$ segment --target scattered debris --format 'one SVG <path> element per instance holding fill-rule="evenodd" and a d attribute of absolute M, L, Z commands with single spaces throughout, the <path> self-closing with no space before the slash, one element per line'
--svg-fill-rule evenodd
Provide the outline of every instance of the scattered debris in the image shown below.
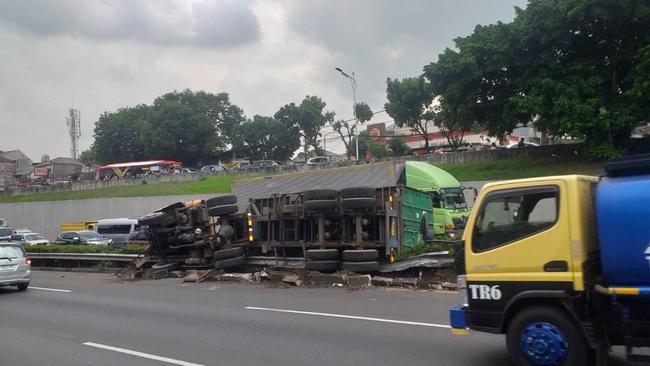
<path fill-rule="evenodd" d="M 185 271 L 179 270 L 175 270 L 177 271 L 172 271 L 169 273 L 169 277 L 174 278 L 181 278 L 185 277 Z"/>
<path fill-rule="evenodd" d="M 301 286 L 303 282 L 299 275 L 295 274 L 291 273 L 293 274 L 287 274 L 282 278 L 282 282 L 291 284 L 297 286 Z"/>
<path fill-rule="evenodd" d="M 455 283 L 447 282 L 443 282 L 441 285 L 443 289 L 453 291 L 457 291 L 457 284 Z"/>
<path fill-rule="evenodd" d="M 378 276 L 374 276 L 376 277 L 372 277 L 371 284 L 374 286 L 386 287 L 395 285 L 394 284 L 394 282 L 393 278 Z"/>
<path fill-rule="evenodd" d="M 372 279 L 370 275 L 353 275 L 351 274 L 346 276 L 347 282 L 347 286 L 352 288 L 356 288 L 367 287 L 371 285 L 371 281 Z"/>
<path fill-rule="evenodd" d="M 254 274 L 250 273 L 224 273 L 217 276 L 216 275 L 216 280 L 220 281 L 241 282 L 253 282 L 254 280 Z"/>
<path fill-rule="evenodd" d="M 310 272 L 308 275 L 308 280 L 316 286 L 341 287 L 347 282 L 345 274 L 328 274 L 317 272 Z"/>

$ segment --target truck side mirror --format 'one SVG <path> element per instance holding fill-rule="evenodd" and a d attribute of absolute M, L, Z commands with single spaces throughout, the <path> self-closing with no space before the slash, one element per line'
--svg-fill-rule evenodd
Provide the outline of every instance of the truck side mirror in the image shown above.
<path fill-rule="evenodd" d="M 420 231 L 424 241 L 430 241 L 434 240 L 435 236 L 433 231 L 427 222 L 426 214 L 423 214 L 420 224 Z"/>

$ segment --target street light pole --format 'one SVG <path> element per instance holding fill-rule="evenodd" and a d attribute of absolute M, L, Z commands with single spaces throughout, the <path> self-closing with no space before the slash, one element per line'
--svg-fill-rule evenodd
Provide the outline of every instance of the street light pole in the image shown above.
<path fill-rule="evenodd" d="M 356 115 L 356 95 L 357 85 L 354 72 L 353 71 L 351 76 L 344 72 L 340 67 L 336 67 L 335 70 L 342 74 L 342 75 L 350 80 L 353 93 L 353 113 L 355 121 L 354 129 L 355 141 L 356 155 L 355 153 L 358 162 L 360 160 L 359 155 L 359 150 L 358 131 L 357 129 L 358 125 L 358 119 Z"/>

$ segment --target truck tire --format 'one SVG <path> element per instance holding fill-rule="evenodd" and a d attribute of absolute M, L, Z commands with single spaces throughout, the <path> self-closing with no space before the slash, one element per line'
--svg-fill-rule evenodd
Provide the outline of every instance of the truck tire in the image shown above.
<path fill-rule="evenodd" d="M 340 258 L 340 253 L 338 249 L 310 249 L 306 251 L 305 255 L 308 260 L 332 260 Z"/>
<path fill-rule="evenodd" d="M 228 249 L 218 250 L 213 253 L 213 259 L 215 260 L 228 259 L 230 258 L 244 256 L 245 252 L 244 253 L 244 248 L 240 247 L 236 248 L 232 248 Z"/>
<path fill-rule="evenodd" d="M 375 198 L 361 197 L 356 198 L 349 198 L 341 199 L 341 207 L 344 209 L 373 209 L 376 207 L 376 203 Z"/>
<path fill-rule="evenodd" d="M 346 270 L 354 272 L 363 273 L 374 272 L 378 271 L 380 266 L 379 262 L 375 261 L 355 262 L 345 262 L 345 260 L 342 264 L 342 270 Z"/>
<path fill-rule="evenodd" d="M 315 189 L 311 190 L 307 190 L 303 192 L 303 197 L 305 201 L 322 200 L 335 200 L 338 196 L 338 191 L 331 189 Z"/>
<path fill-rule="evenodd" d="M 148 226 L 157 225 L 171 220 L 170 216 L 162 212 L 155 212 L 144 215 L 138 219 L 138 225 L 144 225 Z"/>
<path fill-rule="evenodd" d="M 305 264 L 305 269 L 309 270 L 322 271 L 337 271 L 341 263 L 339 260 L 319 260 L 317 261 L 307 261 Z"/>
<path fill-rule="evenodd" d="M 214 268 L 217 269 L 222 269 L 234 267 L 242 265 L 246 263 L 246 258 L 242 256 L 238 257 L 236 257 L 225 259 L 218 260 L 214 261 Z"/>
<path fill-rule="evenodd" d="M 208 209 L 208 214 L 211 216 L 222 216 L 237 213 L 239 209 L 237 205 L 236 204 L 232 204 L 230 205 L 225 205 L 212 207 Z"/>
<path fill-rule="evenodd" d="M 366 250 L 344 250 L 342 256 L 342 260 L 349 262 L 359 262 L 376 261 L 380 255 L 376 249 L 368 249 Z"/>
<path fill-rule="evenodd" d="M 306 201 L 304 204 L 304 209 L 307 211 L 327 211 L 332 210 L 336 208 L 336 200 L 330 199 L 326 199 L 328 200 L 322 199 L 324 200 L 316 200 Z"/>
<path fill-rule="evenodd" d="M 25 291 L 27 290 L 29 286 L 29 282 L 27 283 L 17 285 L 18 292 L 19 291 Z"/>
<path fill-rule="evenodd" d="M 370 198 L 375 198 L 375 189 L 371 187 L 351 187 L 349 188 L 345 188 L 340 190 L 340 197 L 343 198 L 363 197 Z"/>
<path fill-rule="evenodd" d="M 210 198 L 206 200 L 206 204 L 208 208 L 218 206 L 236 204 L 237 202 L 237 197 L 233 195 L 225 195 L 223 196 L 219 196 Z"/>
<path fill-rule="evenodd" d="M 513 364 L 522 366 L 545 365 L 587 366 L 590 351 L 585 338 L 577 324 L 572 319 L 559 309 L 548 306 L 536 306 L 522 310 L 513 318 L 508 327 L 506 337 L 508 353 Z"/>

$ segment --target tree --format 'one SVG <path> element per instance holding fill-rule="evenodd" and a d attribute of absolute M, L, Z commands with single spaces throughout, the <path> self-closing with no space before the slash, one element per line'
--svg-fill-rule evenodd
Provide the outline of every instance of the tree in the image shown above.
<path fill-rule="evenodd" d="M 378 142 L 374 141 L 366 130 L 358 135 L 359 141 L 359 154 L 362 161 L 367 151 L 370 151 L 376 159 L 381 159 L 387 155 L 386 149 L 386 145 Z M 349 150 L 352 150 L 356 148 L 356 138 L 358 137 L 353 137 L 352 142 L 348 147 L 349 153 L 353 152 Z"/>
<path fill-rule="evenodd" d="M 235 131 L 246 119 L 241 108 L 231 103 L 228 93 L 223 92 L 216 94 L 208 93 L 204 91 L 194 91 L 187 89 L 181 92 L 175 91 L 164 95 L 158 98 L 154 101 L 154 105 L 162 101 L 175 101 L 188 108 L 195 113 L 201 113 L 208 117 L 216 130 L 217 134 L 215 141 L 215 150 L 224 150 L 227 143 L 232 143 L 235 135 Z"/>
<path fill-rule="evenodd" d="M 299 136 L 290 129 L 287 128 L 285 124 L 271 117 L 267 117 L 255 115 L 253 119 L 237 127 L 236 135 L 237 137 L 233 142 L 233 151 L 237 154 L 247 157 L 254 160 L 270 159 L 284 161 L 289 160 L 295 151 L 300 148 L 300 141 Z"/>
<path fill-rule="evenodd" d="M 425 141 L 425 149 L 429 150 L 428 122 L 432 121 L 434 116 L 434 112 L 432 108 L 433 94 L 424 77 L 417 77 L 395 80 L 387 79 L 387 97 L 388 101 L 385 105 L 385 110 L 394 120 L 396 125 L 400 127 L 408 126 L 415 134 L 422 136 Z"/>
<path fill-rule="evenodd" d="M 150 107 L 143 105 L 133 107 L 120 108 L 117 112 L 104 112 L 95 124 L 94 135 L 95 140 L 93 144 L 94 148 L 94 156 L 97 163 L 109 163 L 145 160 L 145 148 L 141 138 L 141 133 L 144 127 L 147 117 L 150 112 Z"/>
<path fill-rule="evenodd" d="M 303 138 L 304 144 L 304 152 L 306 157 L 310 146 L 316 150 L 320 150 L 318 139 L 320 136 L 320 131 L 324 125 L 333 121 L 335 113 L 331 112 L 323 112 L 326 105 L 319 97 L 307 95 L 299 106 L 293 103 L 283 106 L 273 117 L 283 123 L 289 129 Z"/>
<path fill-rule="evenodd" d="M 402 138 L 397 137 L 393 137 L 390 141 L 388 146 L 392 152 L 392 155 L 397 157 L 402 156 L 409 155 L 411 152 L 411 150 Z"/>
<path fill-rule="evenodd" d="M 368 105 L 368 104 L 362 102 L 356 104 L 354 108 L 355 118 L 350 121 L 340 120 L 335 122 L 332 126 L 334 131 L 336 131 L 339 135 L 344 144 L 348 160 L 350 160 L 352 154 L 357 152 L 352 152 L 349 148 L 351 142 L 357 131 L 358 124 L 362 124 L 370 120 L 374 114 Z"/>
<path fill-rule="evenodd" d="M 146 123 L 146 133 L 142 133 L 142 140 L 144 144 L 146 155 L 151 158 L 155 157 L 161 159 L 180 160 L 184 165 L 197 166 L 204 162 L 213 158 L 215 141 L 217 137 L 213 122 L 208 116 L 202 113 L 196 113 L 189 107 L 177 101 L 157 99 Z"/>
<path fill-rule="evenodd" d="M 85 165 L 85 166 L 90 167 L 96 164 L 96 156 L 94 145 L 91 145 L 89 148 L 83 151 L 79 154 L 78 161 Z"/>

